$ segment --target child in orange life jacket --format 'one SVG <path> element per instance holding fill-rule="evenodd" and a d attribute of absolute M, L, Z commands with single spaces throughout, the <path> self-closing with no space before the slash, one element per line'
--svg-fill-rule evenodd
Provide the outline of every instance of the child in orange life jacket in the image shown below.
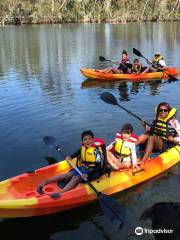
<path fill-rule="evenodd" d="M 137 165 L 137 159 L 136 154 L 135 143 L 138 139 L 138 135 L 137 137 L 134 133 L 133 135 L 133 128 L 131 124 L 124 124 L 122 127 L 121 132 L 116 133 L 116 137 L 115 141 L 110 144 L 107 148 L 107 159 L 108 163 L 113 167 L 111 168 L 118 170 L 118 169 L 129 168 L 134 167 L 138 169 L 139 168 Z"/>
<path fill-rule="evenodd" d="M 81 165 L 79 166 L 78 167 L 82 174 L 82 176 L 81 176 L 77 173 L 75 169 L 74 169 L 67 173 L 63 174 L 47 179 L 43 181 L 38 185 L 37 190 L 40 194 L 42 192 L 42 188 L 46 185 L 52 182 L 62 182 L 60 181 L 67 183 L 66 186 L 59 192 L 62 193 L 68 191 L 74 188 L 78 183 L 82 181 L 82 179 L 87 179 L 90 181 L 98 177 L 98 175 L 102 168 L 103 164 L 103 160 L 104 160 L 101 147 L 100 146 L 105 144 L 104 140 L 102 139 L 94 139 L 94 134 L 89 129 L 88 131 L 84 131 L 81 135 L 82 141 L 82 145 L 75 153 L 70 156 L 68 156 L 65 158 L 71 161 L 72 159 L 80 156 L 81 158 Z"/>

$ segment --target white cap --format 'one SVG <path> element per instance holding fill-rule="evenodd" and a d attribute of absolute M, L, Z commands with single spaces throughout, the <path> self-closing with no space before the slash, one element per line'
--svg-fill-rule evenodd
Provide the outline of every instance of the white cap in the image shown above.
<path fill-rule="evenodd" d="M 158 50 L 157 53 L 156 51 L 154 55 L 161 55 L 161 54 Z"/>

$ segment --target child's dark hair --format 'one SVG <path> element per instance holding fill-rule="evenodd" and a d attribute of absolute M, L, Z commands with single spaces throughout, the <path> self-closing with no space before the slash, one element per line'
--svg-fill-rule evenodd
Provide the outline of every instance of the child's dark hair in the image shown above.
<path fill-rule="evenodd" d="M 139 63 L 139 59 L 135 58 L 133 62 L 135 62 Z"/>
<path fill-rule="evenodd" d="M 81 138 L 83 142 L 84 137 L 88 135 L 92 137 L 93 139 L 94 137 L 94 135 L 92 131 L 91 130 L 87 130 L 83 132 L 82 131 Z"/>
<path fill-rule="evenodd" d="M 124 124 L 122 127 L 121 132 L 124 133 L 122 132 L 127 133 L 133 133 L 133 128 L 131 124 L 127 123 L 128 124 Z"/>
<path fill-rule="evenodd" d="M 125 49 L 124 51 L 123 49 L 122 54 L 128 55 L 127 51 Z"/>

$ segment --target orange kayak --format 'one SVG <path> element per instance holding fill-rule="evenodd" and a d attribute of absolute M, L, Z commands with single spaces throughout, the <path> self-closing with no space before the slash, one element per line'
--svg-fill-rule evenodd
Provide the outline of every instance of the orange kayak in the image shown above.
<path fill-rule="evenodd" d="M 62 162 L 35 170 L 34 172 L 22 174 L 4 181 L 0 182 L 0 218 L 7 218 L 24 217 L 44 215 L 65 211 L 69 209 L 75 208 L 85 204 L 87 204 L 97 199 L 96 195 L 90 187 L 86 184 L 81 183 L 74 189 L 64 193 L 56 198 L 52 198 L 51 194 L 59 192 L 60 188 L 56 183 L 47 184 L 44 188 L 45 194 L 39 194 L 36 190 L 36 186 L 44 179 L 64 173 L 72 169 L 66 161 L 62 161 Z M 92 182 L 97 189 L 97 190 L 109 195 L 119 192 L 143 182 L 167 170 L 180 161 L 180 146 L 176 146 L 154 158 L 148 160 L 145 164 L 140 166 L 140 170 L 132 174 L 132 169 L 124 171 L 111 172 L 110 178 L 106 174 Z"/>
<path fill-rule="evenodd" d="M 165 70 L 162 72 L 145 73 L 141 73 L 137 74 L 136 73 L 128 74 L 118 74 L 106 73 L 98 72 L 98 70 L 86 68 L 81 68 L 80 70 L 83 75 L 88 78 L 99 80 L 115 80 L 119 79 L 128 80 L 143 80 L 150 79 L 148 80 L 155 79 L 166 79 L 169 77 L 168 74 L 174 76 L 178 75 L 178 68 L 172 68 L 168 67 L 163 69 Z"/>

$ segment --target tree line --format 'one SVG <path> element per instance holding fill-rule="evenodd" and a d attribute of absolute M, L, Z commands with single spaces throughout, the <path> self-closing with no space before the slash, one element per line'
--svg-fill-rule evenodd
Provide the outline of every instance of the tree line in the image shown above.
<path fill-rule="evenodd" d="M 121 22 L 124 23 L 128 22 L 147 21 L 180 20 L 180 0 L 111 0 L 0 0 L 0 25 L 9 24 L 28 24 L 51 23 L 66 23 L 71 22 L 75 23 L 82 22 L 92 22 L 103 23 L 108 22 L 117 23 Z"/>

